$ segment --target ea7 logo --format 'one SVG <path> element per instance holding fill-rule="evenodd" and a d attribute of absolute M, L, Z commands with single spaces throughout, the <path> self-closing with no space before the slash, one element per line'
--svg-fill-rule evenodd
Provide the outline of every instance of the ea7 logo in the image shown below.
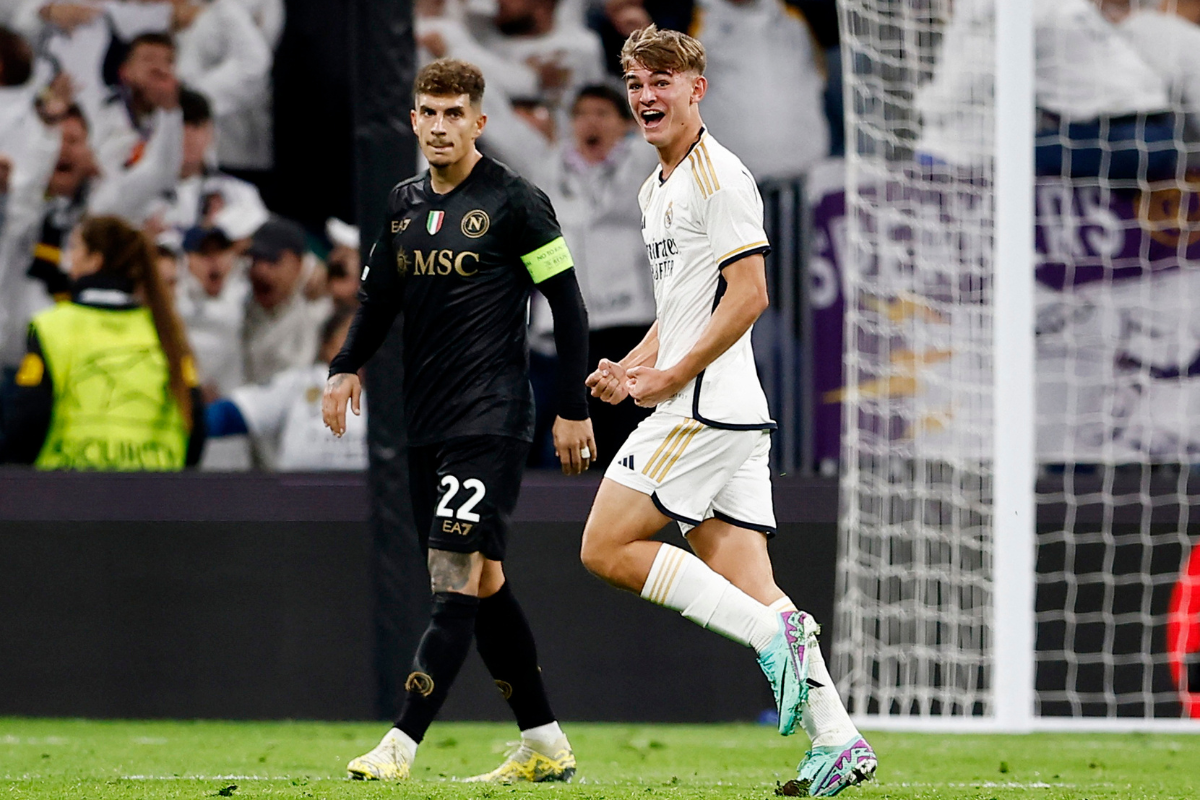
<path fill-rule="evenodd" d="M 464 216 L 461 225 L 462 233 L 469 238 L 480 238 L 486 233 L 490 226 L 490 220 L 488 216 L 484 211 L 476 209 L 469 212 Z"/>
<path fill-rule="evenodd" d="M 396 234 L 405 231 L 410 222 L 409 217 L 401 220 L 391 220 L 391 233 Z"/>

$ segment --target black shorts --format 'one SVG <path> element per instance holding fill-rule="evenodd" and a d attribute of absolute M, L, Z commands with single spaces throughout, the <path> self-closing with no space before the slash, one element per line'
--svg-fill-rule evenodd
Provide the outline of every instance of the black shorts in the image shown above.
<path fill-rule="evenodd" d="M 417 529 L 428 548 L 463 553 L 479 552 L 489 559 L 500 561 L 504 558 L 511 520 L 519 495 L 523 470 L 530 444 L 510 436 L 481 435 L 456 438 L 429 445 L 410 447 L 408 451 L 410 490 Z"/>

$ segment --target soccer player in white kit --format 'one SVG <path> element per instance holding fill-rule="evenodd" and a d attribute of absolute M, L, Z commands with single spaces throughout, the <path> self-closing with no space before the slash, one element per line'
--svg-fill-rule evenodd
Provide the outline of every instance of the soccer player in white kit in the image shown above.
<path fill-rule="evenodd" d="M 704 46 L 686 34 L 649 27 L 632 34 L 621 50 L 628 99 L 646 140 L 657 148 L 661 163 L 639 191 L 643 233 L 654 281 L 657 319 L 643 341 L 619 362 L 602 359 L 587 381 L 594 395 L 614 404 L 631 397 L 638 405 L 657 409 L 629 437 L 607 470 L 585 527 L 581 556 L 585 567 L 604 580 L 682 613 L 688 619 L 754 649 L 776 695 L 780 734 L 789 735 L 802 723 L 813 744 L 784 793 L 829 796 L 872 777 L 878 760 L 845 711 L 819 651 L 817 624 L 775 585 L 766 542 L 775 532 L 769 464 L 771 420 L 751 351 L 751 326 L 768 304 L 764 263 L 769 246 L 763 227 L 763 205 L 753 178 L 738 158 L 706 133 L 698 110 L 706 88 Z M 695 554 L 650 538 L 674 518 Z M 769 120 L 747 120 L 747 124 L 769 124 Z"/>

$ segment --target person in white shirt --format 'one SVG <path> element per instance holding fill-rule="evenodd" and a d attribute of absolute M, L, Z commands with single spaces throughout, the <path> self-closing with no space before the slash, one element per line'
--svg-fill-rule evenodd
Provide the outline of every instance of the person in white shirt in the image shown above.
<path fill-rule="evenodd" d="M 145 221 L 155 200 L 175 185 L 182 164 L 183 118 L 179 105 L 179 84 L 174 71 L 175 45 L 167 34 L 150 33 L 140 35 L 132 41 L 120 71 L 121 84 L 101 108 L 92 131 L 93 143 L 102 172 L 89 204 L 92 214 L 118 214 L 137 224 Z"/>
<path fill-rule="evenodd" d="M 162 194 L 151 207 L 150 217 L 159 227 L 176 229 L 182 234 L 194 227 L 209 228 L 215 226 L 220 215 L 222 231 L 233 241 L 247 240 L 268 218 L 269 214 L 256 186 L 218 170 L 214 165 L 214 141 L 217 134 L 210 103 L 202 94 L 186 88 L 180 91 L 180 104 L 183 114 L 183 155 L 178 181 L 169 191 Z"/>
<path fill-rule="evenodd" d="M 306 296 L 305 287 L 314 265 L 308 258 L 305 232 L 296 222 L 272 215 L 254 234 L 246 254 L 251 260 L 249 275 L 251 294 L 247 301 L 243 345 L 246 379 L 254 383 L 267 382 L 278 372 L 294 367 L 311 365 L 317 356 L 319 328 L 329 315 L 332 305 L 327 297 L 313 300 Z"/>
<path fill-rule="evenodd" d="M 1173 177 L 1178 158 L 1166 84 L 1091 0 L 1035 0 L 1035 87 L 1039 118 L 1035 167 L 1039 175 L 1077 178 L 1102 176 L 1119 180 L 1150 180 Z M 994 136 L 992 118 L 986 98 L 991 96 L 993 78 L 990 63 L 978 56 L 994 43 L 994 3 L 990 0 L 957 0 L 943 39 L 934 77 L 917 91 L 916 105 L 921 115 L 922 131 L 917 147 L 921 160 L 971 166 L 983 164 L 990 155 Z"/>
<path fill-rule="evenodd" d="M 249 432 L 260 450 L 271 453 L 271 460 L 264 466 L 275 471 L 300 471 L 365 470 L 367 466 L 366 393 L 361 396 L 360 415 L 349 415 L 344 434 L 336 438 L 324 425 L 321 407 L 324 386 L 328 376 L 329 362 L 341 348 L 353 317 L 353 310 L 343 309 L 330 318 L 322 328 L 320 358 L 313 365 L 292 368 L 276 374 L 267 384 L 242 386 L 232 391 L 226 400 L 219 400 L 206 407 L 209 439 Z"/>
<path fill-rule="evenodd" d="M 0 29 L 0 154 L 7 163 L 3 202 L 3 226 L 0 230 L 0 368 L 12 373 L 23 356 L 28 322 L 26 270 L 37 241 L 45 190 L 52 174 L 60 147 L 61 135 L 54 120 L 44 118 L 34 103 L 32 52 L 22 38 L 5 29 Z"/>
<path fill-rule="evenodd" d="M 183 323 L 195 360 L 202 393 L 208 402 L 224 396 L 245 383 L 243 344 L 246 301 L 249 294 L 249 284 L 239 263 L 239 243 L 221 227 L 219 215 L 216 224 L 209 228 L 198 227 L 187 231 L 182 238 L 185 268 L 180 271 L 175 291 L 176 308 Z M 207 442 L 199 468 L 208 471 L 237 471 L 249 469 L 251 465 L 250 443 L 247 437 L 228 436 Z"/>
<path fill-rule="evenodd" d="M 537 100 L 557 111 L 574 97 L 582 86 L 599 82 L 604 78 L 603 51 L 598 35 L 567 15 L 557 15 L 557 0 L 499 0 L 491 17 L 468 13 L 462 5 L 451 0 L 422 0 L 417 5 L 415 31 L 425 53 L 435 58 L 447 56 L 477 63 L 489 78 L 489 87 L 500 89 L 512 99 Z"/>
<path fill-rule="evenodd" d="M 1139 54 L 1167 83 L 1172 107 L 1184 115 L 1186 122 L 1185 139 L 1194 147 L 1200 140 L 1200 61 L 1195 57 L 1200 50 L 1200 0 L 1164 0 L 1160 8 L 1143 8 L 1125 16 L 1118 24 L 1118 28 L 1127 38 Z"/>
<path fill-rule="evenodd" d="M 691 34 L 703 42 L 710 57 L 707 72 L 711 88 L 707 96 L 705 119 L 713 135 L 736 151 L 757 181 L 793 179 L 804 175 L 812 165 L 829 154 L 829 133 L 822 100 L 826 78 L 812 32 L 802 14 L 781 0 L 698 0 Z M 746 124 L 746 107 L 772 108 L 769 121 L 756 125 Z"/>
<path fill-rule="evenodd" d="M 95 123 L 116 79 L 111 74 L 105 75 L 107 62 L 127 43 L 144 33 L 168 33 L 172 18 L 172 4 L 168 2 L 132 2 L 125 0 L 81 0 L 77 2 L 62 2 L 58 0 L 25 0 L 15 14 L 14 22 L 29 40 L 37 44 L 39 52 L 70 77 L 75 96 L 90 124 Z"/>
<path fill-rule="evenodd" d="M 360 232 L 358 228 L 335 218 L 329 218 L 326 223 L 326 235 L 332 246 L 325 263 L 326 279 L 325 291 L 329 296 L 336 311 L 357 309 L 359 302 L 358 294 L 360 289 Z"/>
<path fill-rule="evenodd" d="M 655 282 L 657 321 L 641 344 L 618 362 L 604 359 L 587 381 L 594 395 L 614 404 L 629 398 L 656 411 L 636 429 L 607 469 L 584 530 L 581 557 L 587 569 L 610 583 L 679 612 L 696 623 L 754 649 L 775 693 L 781 735 L 792 734 L 802 722 L 813 744 L 787 794 L 830 795 L 874 776 L 878 759 L 845 712 L 820 653 L 817 624 L 776 586 L 766 543 L 775 532 L 769 460 L 771 420 L 751 352 L 751 326 L 768 304 L 764 256 L 770 250 L 763 227 L 763 204 L 752 176 L 739 159 L 706 131 L 698 108 L 707 91 L 705 47 L 692 37 L 650 26 L 629 36 L 622 53 L 628 99 L 645 139 L 657 148 L 660 164 L 639 192 L 644 240 Z M 674 518 L 694 553 L 652 539 Z"/>
<path fill-rule="evenodd" d="M 648 270 L 636 197 L 647 172 L 658 162 L 655 150 L 634 138 L 628 104 L 619 92 L 602 83 L 583 87 L 570 106 L 571 130 L 568 141 L 553 143 L 511 109 L 508 97 L 491 86 L 483 104 L 489 123 L 481 139 L 481 147 L 539 186 L 550 198 L 575 261 L 576 273 L 588 312 L 590 354 L 626 352 L 640 341 L 655 318 L 653 286 Z M 648 412 L 628 403 L 615 406 L 593 399 L 589 408 L 599 453 L 594 465 L 606 467 L 619 446 Z M 549 340 L 552 326 L 548 306 L 535 300 L 530 324 L 535 341 Z M 538 402 L 539 421 L 547 403 Z M 553 409 L 547 409 L 548 422 L 553 420 Z"/>
<path fill-rule="evenodd" d="M 269 85 L 269 76 L 273 59 L 272 49 L 241 0 L 213 0 L 209 2 L 176 0 L 176 40 L 179 53 L 177 67 L 179 77 L 187 86 L 200 92 L 209 100 L 215 120 L 217 151 L 221 165 L 230 168 L 269 168 L 269 150 L 265 162 L 256 151 L 260 150 L 248 113 L 256 119 Z M 270 136 L 270 129 L 256 133 L 264 138 Z"/>

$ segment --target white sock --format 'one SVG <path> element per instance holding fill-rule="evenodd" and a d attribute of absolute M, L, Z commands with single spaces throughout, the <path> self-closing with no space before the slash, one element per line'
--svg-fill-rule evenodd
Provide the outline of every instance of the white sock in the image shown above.
<path fill-rule="evenodd" d="M 802 715 L 802 723 L 814 747 L 842 745 L 859 735 L 838 695 L 818 644 L 814 644 L 806 653 L 809 664 L 809 688 L 808 699 Z M 789 597 L 785 596 L 771 604 L 770 609 L 775 613 L 798 610 Z M 813 682 L 821 686 L 813 686 Z"/>
<path fill-rule="evenodd" d="M 404 751 L 410 762 L 415 759 L 415 755 L 419 744 L 406 733 L 398 728 L 393 727 L 388 733 L 385 738 L 389 738 Z"/>
<path fill-rule="evenodd" d="M 671 545 L 663 544 L 659 549 L 641 593 L 642 598 L 677 611 L 689 620 L 760 652 L 770 644 L 778 629 L 777 615 L 767 607 L 745 594 L 695 556 Z"/>
<path fill-rule="evenodd" d="M 528 740 L 547 745 L 553 745 L 565 736 L 557 721 L 553 722 L 521 731 L 522 738 Z"/>

